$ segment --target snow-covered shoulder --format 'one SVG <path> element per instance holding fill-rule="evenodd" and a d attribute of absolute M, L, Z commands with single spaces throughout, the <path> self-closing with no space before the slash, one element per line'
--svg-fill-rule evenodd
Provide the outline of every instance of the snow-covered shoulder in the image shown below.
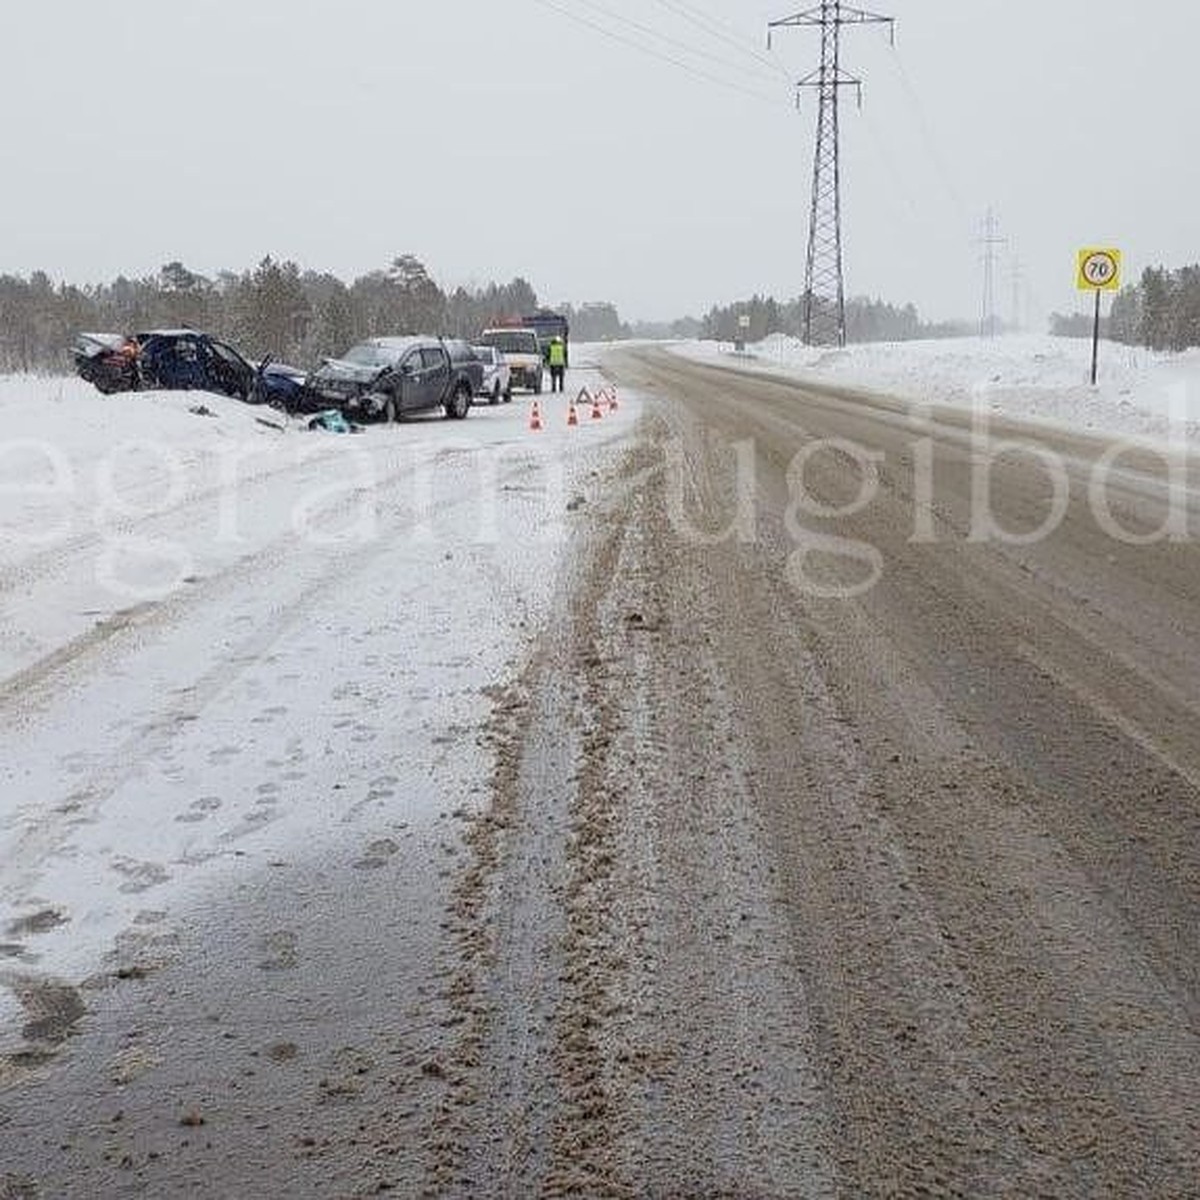
<path fill-rule="evenodd" d="M 1200 441 L 1200 350 L 1175 355 L 1161 354 L 1106 342 L 1101 345 L 1099 387 L 1090 386 L 1091 344 L 1085 340 L 1028 335 L 852 345 L 840 350 L 813 348 L 781 335 L 774 335 L 738 354 L 727 343 L 689 342 L 673 344 L 674 351 L 693 360 L 734 364 L 746 369 L 786 374 L 800 379 L 858 387 L 921 403 L 976 408 L 1023 420 L 1045 421 L 1083 432 L 1174 441 Z"/>
<path fill-rule="evenodd" d="M 439 822 L 485 793 L 492 766 L 483 737 L 494 694 L 520 663 L 549 613 L 593 494 L 625 452 L 637 424 L 637 397 L 569 427 L 564 397 L 540 396 L 541 430 L 532 429 L 532 397 L 473 410 L 467 421 L 422 417 L 349 435 L 308 429 L 307 421 L 204 393 L 147 393 L 105 397 L 73 378 L 0 378 L 0 949 L 10 973 L 0 972 L 0 1059 L 26 1048 L 21 998 L 39 987 L 76 988 L 96 973 L 143 970 L 147 929 L 163 947 L 182 912 L 201 912 L 276 862 L 357 862 L 383 845 L 423 863 L 438 854 Z M 569 382 L 599 392 L 602 376 L 581 360 Z"/>

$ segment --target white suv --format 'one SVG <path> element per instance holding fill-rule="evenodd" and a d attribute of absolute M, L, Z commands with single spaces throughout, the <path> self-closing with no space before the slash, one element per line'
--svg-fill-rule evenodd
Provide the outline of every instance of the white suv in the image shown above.
<path fill-rule="evenodd" d="M 483 381 L 477 396 L 487 398 L 490 404 L 495 405 L 503 398 L 506 402 L 512 400 L 512 371 L 504 354 L 493 346 L 479 345 L 472 348 L 483 366 Z"/>

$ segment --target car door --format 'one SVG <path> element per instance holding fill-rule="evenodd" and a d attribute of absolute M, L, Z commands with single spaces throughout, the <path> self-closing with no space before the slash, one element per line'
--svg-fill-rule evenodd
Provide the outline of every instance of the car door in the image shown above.
<path fill-rule="evenodd" d="M 231 347 L 213 338 L 209 344 L 212 355 L 210 368 L 218 388 L 226 394 L 244 399 L 249 398 L 252 393 L 256 371 Z"/>
<path fill-rule="evenodd" d="M 204 390 L 206 385 L 205 355 L 197 337 L 191 334 L 182 334 L 165 343 L 159 357 L 158 374 L 161 387 L 174 390 Z"/>
<path fill-rule="evenodd" d="M 425 375 L 420 349 L 414 349 L 401 359 L 397 372 L 399 393 L 399 409 L 406 412 L 417 411 L 425 407 L 424 399 Z"/>
<path fill-rule="evenodd" d="M 425 376 L 425 408 L 434 408 L 441 404 L 448 394 L 451 368 L 449 358 L 445 350 L 440 347 L 426 347 L 421 350 Z"/>

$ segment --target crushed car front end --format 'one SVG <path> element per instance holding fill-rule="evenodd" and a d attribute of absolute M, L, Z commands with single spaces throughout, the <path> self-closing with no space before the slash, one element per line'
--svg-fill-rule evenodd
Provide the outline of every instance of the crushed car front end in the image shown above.
<path fill-rule="evenodd" d="M 326 360 L 319 368 L 308 375 L 302 393 L 303 411 L 316 412 L 335 408 L 352 419 L 361 420 L 379 416 L 383 408 L 377 390 L 381 381 L 388 373 L 388 368 L 375 365 L 366 365 L 340 360 Z"/>
<path fill-rule="evenodd" d="M 104 394 L 135 390 L 140 387 L 139 354 L 137 342 L 132 338 L 121 334 L 80 333 L 72 346 L 72 356 L 76 371 L 81 378 L 92 384 Z"/>

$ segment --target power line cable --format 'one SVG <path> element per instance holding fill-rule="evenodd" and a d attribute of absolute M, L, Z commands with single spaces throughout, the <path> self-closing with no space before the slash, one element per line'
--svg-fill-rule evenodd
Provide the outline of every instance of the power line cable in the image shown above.
<path fill-rule="evenodd" d="M 698 11 L 680 0 L 655 0 L 663 7 L 681 16 L 706 33 L 743 53 L 782 76 L 791 85 L 793 81 L 787 69 L 777 60 L 748 43 L 729 27 L 709 16 Z"/>
<path fill-rule="evenodd" d="M 743 63 L 738 63 L 707 50 L 694 46 L 679 39 L 608 8 L 592 0 L 575 0 L 579 3 L 640 33 L 664 43 L 676 50 L 710 61 L 729 70 L 751 75 L 758 79 L 762 78 L 761 68 L 755 68 Z"/>
<path fill-rule="evenodd" d="M 678 58 L 663 52 L 607 27 L 588 17 L 549 0 L 534 0 L 532 1 L 611 40 L 685 72 L 700 80 L 747 96 L 777 109 L 781 106 L 779 99 L 739 83 L 723 78 Z"/>
<path fill-rule="evenodd" d="M 968 208 L 941 153 L 923 105 L 897 49 L 893 45 L 890 59 L 896 70 L 914 112 L 926 150 L 937 171 L 945 190 L 957 208 L 965 226 L 969 225 L 971 219 Z"/>
<path fill-rule="evenodd" d="M 884 199 L 885 206 L 895 214 L 900 215 L 904 223 L 914 230 L 918 230 L 921 211 L 906 180 L 900 170 L 884 138 L 878 130 L 868 112 L 864 109 L 858 114 L 877 152 L 878 160 L 883 163 L 895 186 L 896 193 L 903 201 L 908 212 L 901 214 L 897 208 L 891 204 L 891 197 Z"/>

